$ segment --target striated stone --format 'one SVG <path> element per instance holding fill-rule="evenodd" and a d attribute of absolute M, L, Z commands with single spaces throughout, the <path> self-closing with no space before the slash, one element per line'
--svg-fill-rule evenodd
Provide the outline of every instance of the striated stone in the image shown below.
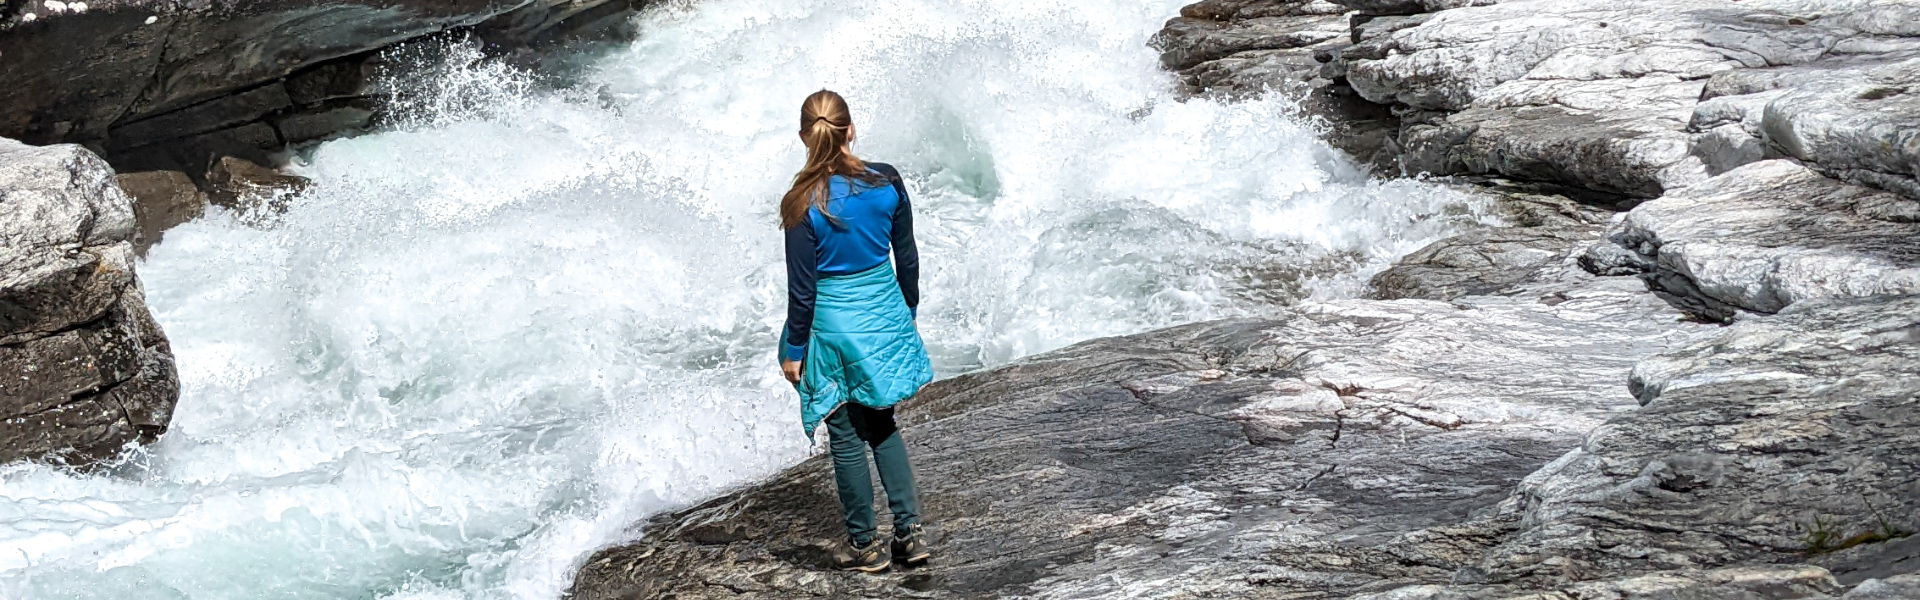
<path fill-rule="evenodd" d="M 1748 164 L 1688 189 L 1639 205 L 1608 236 L 1615 245 L 1639 255 L 1649 286 L 1691 312 L 1711 320 L 1727 320 L 1740 311 L 1770 313 L 1807 299 L 1920 293 L 1920 233 L 1920 203 L 1893 194 L 1838 182 L 1789 161 L 1777 160 Z"/>
<path fill-rule="evenodd" d="M 178 393 L 177 378 L 166 339 L 147 311 L 133 267 L 134 208 L 105 162 L 78 146 L 33 147 L 0 138 L 0 276 L 0 395 L 0 463 L 24 459 L 86 462 L 112 455 L 125 443 L 150 441 L 165 429 Z"/>
<path fill-rule="evenodd" d="M 1820 170 L 1851 181 L 1895 191 L 1920 200 L 1920 184 L 1914 181 L 1920 173 L 1920 57 L 1859 72 L 1846 72 L 1798 86 L 1766 103 L 1763 125 L 1766 140 L 1789 155 L 1817 165 Z"/>
<path fill-rule="evenodd" d="M 1183 69 L 1245 51 L 1298 48 L 1347 37 L 1346 19 L 1338 15 L 1306 18 L 1270 17 L 1225 23 L 1199 19 L 1179 18 L 1170 22 L 1154 39 L 1153 44 L 1162 50 L 1162 63 L 1170 69 Z"/>
<path fill-rule="evenodd" d="M 1527 479 L 1506 506 L 1525 525 L 1493 549 L 1481 566 L 1497 581 L 1559 581 L 1585 573 L 1614 573 L 1802 560 L 1830 568 L 1844 583 L 1854 571 L 1874 571 L 1900 562 L 1912 569 L 1913 550 L 1897 542 L 1920 528 L 1920 374 L 1920 296 L 1813 301 L 1795 304 L 1775 316 L 1741 320 L 1720 336 L 1639 363 L 1631 385 L 1644 408 L 1617 417 L 1590 434 L 1582 446 Z"/>
<path fill-rule="evenodd" d="M 1495 228 L 1443 239 L 1406 256 L 1371 280 L 1369 297 L 1386 300 L 1409 298 L 1448 300 L 1470 295 L 1500 294 L 1533 280 L 1541 270 L 1559 268 L 1572 261 L 1571 251 L 1588 243 L 1601 230 L 1596 225 L 1582 228 Z"/>
<path fill-rule="evenodd" d="M 197 218 L 204 212 L 207 202 L 206 196 L 185 173 L 174 171 L 154 171 L 119 175 L 116 180 L 121 189 L 132 199 L 136 225 L 133 241 L 136 254 L 143 255 L 152 246 L 159 243 L 166 230 Z"/>
<path fill-rule="evenodd" d="M 166 140 L 185 137 L 233 127 L 259 120 L 268 115 L 292 107 L 293 102 L 282 85 L 273 83 L 250 90 L 217 98 L 179 110 L 144 119 L 117 124 L 110 131 L 113 147 L 121 150 L 135 148 Z"/>
<path fill-rule="evenodd" d="M 289 143 L 299 143 L 322 139 L 363 129 L 370 124 L 375 114 L 371 108 L 348 105 L 308 112 L 297 113 L 275 120 L 274 125 L 283 140 Z"/>
<path fill-rule="evenodd" d="M 210 155 L 241 155 L 258 160 L 261 137 L 243 124 L 280 116 L 291 103 L 308 106 L 359 96 L 365 89 L 364 74 L 354 73 L 370 53 L 466 26 L 497 52 L 615 30 L 630 31 L 626 17 L 658 0 L 502 0 L 297 2 L 288 0 L 245 0 L 217 3 L 128 0 L 96 3 L 90 10 L 49 13 L 29 22 L 0 16 L 0 135 L 37 143 L 76 142 L 110 150 L 115 165 L 197 172 L 207 166 Z"/>
<path fill-rule="evenodd" d="M 1185 18 L 1224 21 L 1268 17 L 1341 15 L 1349 11 L 1347 7 L 1325 0 L 1204 0 L 1182 7 L 1180 15 Z"/>
<path fill-rule="evenodd" d="M 1475 298 L 1459 305 L 1425 301 L 1351 301 L 1303 305 L 1272 319 L 1215 322 L 1081 344 L 997 369 L 935 383 L 901 409 L 936 556 L 932 567 L 873 577 L 832 572 L 824 545 L 841 538 L 828 463 L 822 455 L 761 483 L 649 521 L 642 540 L 594 554 L 578 574 L 571 597 L 777 598 L 810 595 L 874 597 L 1333 597 L 1451 581 L 1512 524 L 1460 522 L 1505 497 L 1519 478 L 1572 447 L 1582 432 L 1633 406 L 1623 383 L 1634 359 L 1697 339 L 1711 328 L 1679 323 L 1678 314 L 1625 279 L 1596 279 L 1576 273 L 1552 304 L 1526 298 Z"/>

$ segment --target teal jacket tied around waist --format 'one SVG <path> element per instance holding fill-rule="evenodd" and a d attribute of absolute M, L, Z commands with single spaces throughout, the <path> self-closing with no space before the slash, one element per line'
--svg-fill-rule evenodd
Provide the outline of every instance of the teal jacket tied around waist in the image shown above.
<path fill-rule="evenodd" d="M 918 301 L 918 258 L 912 230 L 911 206 L 898 173 L 888 164 L 868 163 L 891 184 L 872 185 L 838 176 L 829 179 L 826 213 L 810 208 L 807 221 L 787 230 L 786 241 L 790 307 L 779 350 L 782 360 L 803 360 L 802 378 L 798 385 L 804 431 L 811 437 L 818 424 L 846 401 L 874 408 L 888 408 L 911 396 L 932 379 L 931 365 L 913 322 Z"/>
<path fill-rule="evenodd" d="M 885 264 L 857 274 L 820 278 L 811 335 L 801 380 L 796 387 L 802 399 L 802 423 L 810 437 L 818 424 L 843 402 L 851 401 L 872 408 L 888 408 L 911 396 L 932 379 L 931 365 L 909 311 L 901 297 L 892 268 Z"/>

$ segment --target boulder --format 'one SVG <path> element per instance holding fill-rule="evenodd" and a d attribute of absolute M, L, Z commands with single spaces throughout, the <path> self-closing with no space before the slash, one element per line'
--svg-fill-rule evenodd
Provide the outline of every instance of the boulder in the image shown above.
<path fill-rule="evenodd" d="M 1688 311 L 1708 320 L 1725 321 L 1742 311 L 1768 314 L 1809 299 L 1920 293 L 1920 204 L 1900 195 L 1836 181 L 1788 160 L 1771 160 L 1742 166 L 1695 186 L 1637 206 L 1607 235 L 1618 251 L 1598 245 L 1586 261 L 1598 272 L 1610 272 L 1602 264 L 1636 264 L 1649 286 Z M 1622 261 L 1621 251 L 1635 255 Z"/>
<path fill-rule="evenodd" d="M 206 176 L 210 190 L 209 197 L 213 204 L 233 210 L 248 212 L 263 208 L 276 213 L 284 211 L 290 198 L 306 190 L 312 183 L 307 178 L 284 173 L 238 157 L 224 157 L 215 163 Z"/>
<path fill-rule="evenodd" d="M 1370 297 L 1385 300 L 1408 298 L 1450 300 L 1464 296 L 1500 294 L 1537 279 L 1539 271 L 1562 268 L 1573 261 L 1575 248 L 1583 249 L 1601 229 L 1597 225 L 1579 228 L 1533 227 L 1521 228 L 1492 228 L 1443 239 L 1408 255 L 1372 278 Z"/>
<path fill-rule="evenodd" d="M 1551 287 L 1563 281 L 1586 249 L 1621 206 L 1619 198 L 1563 188 L 1498 179 L 1451 182 L 1451 186 L 1462 193 L 1483 196 L 1500 224 L 1440 240 L 1405 256 L 1371 279 L 1369 298 L 1382 299 L 1416 298 L 1445 301 L 1471 295 L 1552 294 Z"/>
<path fill-rule="evenodd" d="M 75 145 L 35 147 L 0 139 L 0 259 L 0 371 L 9 374 L 0 384 L 0 462 L 28 459 L 84 463 L 116 454 L 125 444 L 151 441 L 165 430 L 179 391 L 169 344 L 147 310 L 133 266 L 135 219 L 132 203 L 115 182 L 112 170 L 99 157 Z"/>
<path fill-rule="evenodd" d="M 133 241 L 136 254 L 144 256 L 148 249 L 159 242 L 166 230 L 199 217 L 204 211 L 207 204 L 206 196 L 185 173 L 174 171 L 155 171 L 118 175 L 116 180 L 121 189 L 131 198 L 136 225 Z"/>
<path fill-rule="evenodd" d="M 936 554 L 931 566 L 878 576 L 842 574 L 828 567 L 828 545 L 842 539 L 828 462 L 819 455 L 771 479 L 647 521 L 641 540 L 593 554 L 576 577 L 572 597 L 783 598 L 806 595 L 864 597 L 1329 597 L 1448 582 L 1512 525 L 1461 522 L 1504 499 L 1521 478 L 1574 447 L 1585 431 L 1635 406 L 1624 382 L 1635 359 L 1696 340 L 1712 328 L 1690 324 L 1627 278 L 1597 279 L 1575 271 L 1552 303 L 1535 297 L 1475 298 L 1463 303 L 1358 300 L 1296 306 L 1272 319 L 1213 322 L 1081 344 L 997 369 L 937 382 L 906 404 L 901 413 Z"/>

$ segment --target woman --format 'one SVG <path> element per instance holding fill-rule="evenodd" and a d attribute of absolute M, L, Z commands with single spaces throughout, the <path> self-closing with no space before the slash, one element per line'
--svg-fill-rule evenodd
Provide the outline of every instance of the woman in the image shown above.
<path fill-rule="evenodd" d="M 867 458 L 869 448 L 886 492 L 893 517 L 892 559 L 912 564 L 926 561 L 931 553 L 917 532 L 918 504 L 907 454 L 894 422 L 892 408 L 931 380 L 930 363 L 914 324 L 918 297 L 918 260 L 908 197 L 898 172 L 887 164 L 862 162 L 849 151 L 855 134 L 846 102 L 840 95 L 824 89 L 809 96 L 802 105 L 800 136 L 807 149 L 807 160 L 780 204 L 789 279 L 789 309 L 781 351 L 781 371 L 800 393 L 803 424 L 809 437 L 823 418 L 828 427 L 836 483 L 850 546 L 838 560 L 840 568 L 868 572 L 884 571 L 890 563 L 877 536 Z"/>

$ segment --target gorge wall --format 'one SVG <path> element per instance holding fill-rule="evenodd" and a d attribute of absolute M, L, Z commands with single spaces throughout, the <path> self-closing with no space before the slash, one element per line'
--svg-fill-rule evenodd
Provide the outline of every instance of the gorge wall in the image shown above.
<path fill-rule="evenodd" d="M 34 144 L 75 143 L 87 146 L 122 171 L 175 170 L 200 179 L 220 157 L 233 156 L 262 163 L 289 146 L 367 127 L 378 121 L 378 75 L 402 75 L 409 66 L 402 45 L 436 36 L 464 37 L 497 54 L 511 54 L 565 41 L 618 32 L 630 24 L 629 16 L 652 0 L 512 0 L 303 2 L 295 0 L 233 0 L 185 3 L 143 0 L 110 0 L 68 3 L 15 0 L 0 16 L 0 136 Z"/>

